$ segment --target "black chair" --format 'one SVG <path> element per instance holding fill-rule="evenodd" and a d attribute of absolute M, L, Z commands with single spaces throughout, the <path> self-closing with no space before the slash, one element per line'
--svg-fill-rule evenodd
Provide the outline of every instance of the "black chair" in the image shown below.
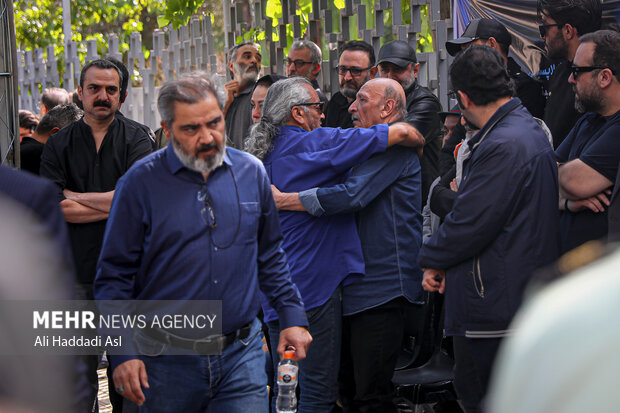
<path fill-rule="evenodd" d="M 443 331 L 443 297 L 437 293 L 429 294 L 429 303 L 431 312 L 430 325 L 427 331 L 429 336 L 433 337 L 433 351 L 429 360 L 421 366 L 397 370 L 392 378 L 396 395 L 395 402 L 400 411 L 418 411 L 416 407 L 421 407 L 423 411 L 433 411 L 432 404 L 458 400 L 453 384 L 454 377 L 453 372 L 454 360 L 442 349 Z"/>
<path fill-rule="evenodd" d="M 420 366 L 426 363 L 430 358 L 433 352 L 433 335 L 428 333 L 432 330 L 431 322 L 432 323 L 433 304 L 429 294 L 430 293 L 426 293 L 424 305 L 418 306 L 414 306 L 410 307 L 405 315 L 405 325 L 402 348 L 397 360 L 395 370 L 401 370 Z"/>

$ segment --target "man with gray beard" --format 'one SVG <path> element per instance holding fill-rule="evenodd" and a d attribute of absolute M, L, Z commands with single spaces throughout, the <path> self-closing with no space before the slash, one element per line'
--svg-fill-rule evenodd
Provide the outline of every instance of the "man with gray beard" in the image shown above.
<path fill-rule="evenodd" d="M 348 109 L 356 98 L 356 94 L 366 82 L 375 77 L 377 70 L 375 66 L 375 55 L 373 47 L 369 44 L 363 41 L 354 40 L 346 43 L 341 46 L 339 62 L 338 66 L 340 91 L 335 93 L 327 104 L 325 112 L 325 126 L 332 127 L 353 128 L 353 121 Z"/>
<path fill-rule="evenodd" d="M 285 254 L 281 247 L 282 237 L 268 178 L 260 162 L 253 157 L 235 149 L 225 147 L 223 105 L 213 84 L 202 75 L 193 74 L 179 80 L 167 83 L 159 90 L 158 105 L 164 132 L 173 144 L 139 162 L 118 182 L 95 281 L 95 297 L 99 300 L 221 300 L 221 334 L 214 335 L 202 328 L 177 330 L 153 327 L 137 330 L 128 350 L 109 356 L 117 392 L 150 412 L 212 412 L 217 413 L 268 412 L 267 391 L 261 325 L 257 317 L 260 307 L 260 290 L 280 316 L 280 342 L 274 346 L 281 355 L 288 344 L 296 348 L 295 360 L 304 359 L 311 338 L 305 313 L 297 288 L 292 284 Z"/>
<path fill-rule="evenodd" d="M 227 144 L 237 149 L 242 149 L 244 140 L 249 132 L 249 128 L 251 124 L 251 93 L 261 71 L 261 59 L 260 48 L 258 44 L 247 41 L 236 45 L 229 51 L 228 66 L 232 80 L 225 84 L 226 98 L 223 111 L 225 116 L 226 124 L 226 128 Z"/>
<path fill-rule="evenodd" d="M 275 82 L 269 89 L 264 101 L 261 121 L 253 126 L 245 149 L 262 160 L 272 184 L 284 192 L 295 192 L 312 187 L 336 185 L 343 182 L 350 168 L 366 160 L 375 153 L 384 152 L 389 145 L 402 144 L 415 147 L 423 145 L 423 137 L 410 125 L 403 122 L 376 125 L 366 129 L 321 128 L 322 105 L 315 90 L 306 79 L 295 77 Z M 353 213 L 317 217 L 304 213 L 280 210 L 279 215 L 283 233 L 283 244 L 291 269 L 292 278 L 301 293 L 314 342 L 305 360 L 301 362 L 299 374 L 300 393 L 298 413 L 330 413 L 335 405 L 337 397 L 342 324 L 341 287 L 359 279 L 365 272 L 363 255 Z M 263 309 L 273 347 L 278 343 L 282 320 L 269 303 L 263 300 Z"/>

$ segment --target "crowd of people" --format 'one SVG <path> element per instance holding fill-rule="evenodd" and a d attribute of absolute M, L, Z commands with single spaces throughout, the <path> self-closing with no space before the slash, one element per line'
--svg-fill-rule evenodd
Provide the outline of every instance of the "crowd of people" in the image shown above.
<path fill-rule="evenodd" d="M 547 85 L 532 77 L 508 54 L 513 37 L 498 20 L 471 19 L 461 37 L 445 43 L 454 59 L 449 72 L 450 98 L 458 104 L 443 111 L 436 95 L 418 83 L 419 64 L 414 47 L 402 40 L 387 42 L 377 53 L 369 43 L 355 40 L 341 44 L 338 65 L 339 91 L 328 99 L 317 83 L 322 61 L 321 47 L 306 39 L 293 42 L 286 60 L 287 76 L 261 75 L 260 45 L 241 41 L 227 53 L 231 81 L 220 87 L 204 73 L 192 73 L 163 84 L 157 100 L 162 126 L 155 132 L 120 113 L 130 78 L 126 67 L 116 59 L 91 60 L 81 71 L 76 106 L 70 93 L 56 87 L 43 91 L 39 121 L 34 114 L 20 113 L 21 167 L 40 178 L 0 167 L 0 193 L 27 206 L 43 221 L 73 285 L 73 298 L 91 300 L 222 300 L 222 335 L 215 337 L 179 336 L 164 330 L 136 331 L 133 355 L 109 355 L 110 395 L 115 412 L 274 412 L 278 390 L 272 377 L 285 348 L 293 346 L 299 366 L 299 413 L 397 412 L 391 378 L 408 332 L 424 329 L 423 310 L 428 293 L 445 293 L 445 335 L 452 338 L 454 385 L 464 412 L 483 412 L 497 352 L 506 337 L 516 334 L 511 325 L 533 273 L 554 263 L 561 255 L 591 240 L 618 239 L 620 214 L 615 198 L 620 150 L 613 149 L 620 132 L 620 33 L 602 29 L 600 0 L 538 0 L 539 28 L 550 59 L 559 59 Z M 79 413 L 96 410 L 97 356 L 88 356 L 77 362 L 89 383 L 76 386 L 74 407 Z M 194 349 L 192 356 L 160 355 L 167 346 Z M 199 350 L 205 344 L 220 349 L 216 356 Z"/>

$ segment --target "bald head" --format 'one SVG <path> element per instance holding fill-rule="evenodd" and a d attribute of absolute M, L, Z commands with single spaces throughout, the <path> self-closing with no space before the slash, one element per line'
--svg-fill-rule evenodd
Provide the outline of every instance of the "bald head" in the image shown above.
<path fill-rule="evenodd" d="M 368 81 L 361 87 L 357 94 L 356 99 L 351 105 L 349 109 L 353 119 L 354 126 L 368 128 L 374 125 L 402 120 L 406 114 L 406 98 L 405 93 L 402 87 L 397 81 L 387 78 L 377 78 Z"/>

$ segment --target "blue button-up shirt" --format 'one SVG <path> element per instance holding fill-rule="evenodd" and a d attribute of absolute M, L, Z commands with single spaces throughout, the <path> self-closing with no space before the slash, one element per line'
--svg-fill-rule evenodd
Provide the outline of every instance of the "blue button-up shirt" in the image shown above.
<path fill-rule="evenodd" d="M 223 165 L 212 171 L 205 182 L 201 174 L 184 168 L 170 144 L 166 149 L 157 152 L 138 162 L 118 182 L 106 230 L 95 283 L 95 298 L 99 300 L 135 299 L 140 300 L 222 300 L 222 332 L 226 334 L 236 330 L 255 318 L 260 308 L 260 289 L 279 313 L 281 329 L 293 326 L 307 326 L 305 312 L 297 289 L 291 282 L 285 254 L 281 247 L 282 241 L 280 226 L 268 179 L 263 167 L 256 158 L 228 147 Z M 200 214 L 204 205 L 197 195 L 204 185 L 208 190 L 217 226 L 210 230 Z"/>
<path fill-rule="evenodd" d="M 300 290 L 307 310 L 320 306 L 328 300 L 340 283 L 349 277 L 353 279 L 364 274 L 364 261 L 353 214 L 343 214 L 321 217 L 315 217 L 303 212 L 279 211 L 284 239 L 283 246 L 288 258 L 293 280 Z M 264 165 L 273 184 L 283 192 L 296 192 L 316 186 L 331 186 L 342 182 L 351 167 L 362 162 L 376 152 L 384 151 L 387 147 L 388 125 L 378 125 L 370 129 L 349 129 L 319 128 L 309 132 L 295 126 L 282 126 L 272 151 L 264 158 Z M 278 318 L 273 309 L 265 304 L 264 309 L 266 321 Z"/>
<path fill-rule="evenodd" d="M 418 156 L 414 148 L 391 147 L 384 153 L 377 154 L 352 170 L 345 183 L 327 188 L 315 188 L 300 193 L 300 199 L 309 213 L 318 216 L 357 211 L 357 227 L 362 246 L 367 274 L 359 281 L 345 286 L 343 290 L 343 315 L 351 315 L 384 304 L 398 297 L 405 296 L 410 302 L 423 303 L 423 294 L 421 286 L 422 272 L 416 260 L 422 240 L 422 219 L 420 211 L 421 197 L 421 170 Z"/>

